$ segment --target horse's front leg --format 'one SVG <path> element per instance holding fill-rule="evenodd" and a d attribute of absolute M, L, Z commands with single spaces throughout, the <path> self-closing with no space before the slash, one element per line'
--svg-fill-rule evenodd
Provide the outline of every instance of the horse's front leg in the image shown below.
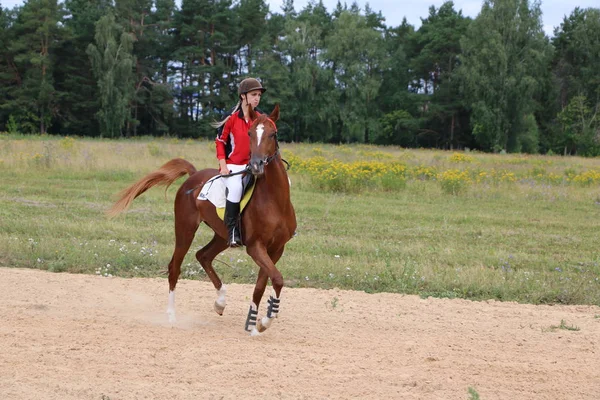
<path fill-rule="evenodd" d="M 263 248 L 256 247 L 252 247 L 247 250 L 249 255 L 253 258 L 260 268 L 251 304 L 249 310 L 245 326 L 246 331 L 249 331 L 252 336 L 255 336 L 269 328 L 273 319 L 277 317 L 279 310 L 281 291 L 283 287 L 283 277 L 274 264 L 279 260 L 283 252 L 283 248 L 270 253 Z M 258 319 L 258 307 L 266 288 L 269 277 L 273 285 L 273 292 L 268 301 L 267 315 L 261 319 Z"/>
<path fill-rule="evenodd" d="M 263 295 L 266 288 L 269 276 L 263 268 L 260 268 L 258 274 L 257 280 L 249 310 L 245 325 L 245 330 L 249 332 L 253 336 L 257 335 L 260 331 L 257 330 L 257 325 L 261 322 L 257 320 L 258 316 L 258 307 Z"/>

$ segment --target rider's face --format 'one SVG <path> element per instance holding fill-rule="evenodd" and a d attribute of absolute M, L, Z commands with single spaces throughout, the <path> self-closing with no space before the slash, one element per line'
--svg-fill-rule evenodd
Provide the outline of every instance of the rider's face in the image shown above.
<path fill-rule="evenodd" d="M 252 108 L 256 108 L 259 105 L 262 94 L 263 93 L 259 90 L 255 90 L 250 92 L 243 96 L 243 101 L 244 105 L 248 104 L 252 106 Z"/>

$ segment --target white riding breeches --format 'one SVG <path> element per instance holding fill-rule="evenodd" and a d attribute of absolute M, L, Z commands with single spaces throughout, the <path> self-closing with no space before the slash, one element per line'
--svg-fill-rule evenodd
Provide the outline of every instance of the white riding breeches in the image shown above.
<path fill-rule="evenodd" d="M 228 202 L 239 203 L 242 197 L 242 178 L 243 174 L 239 174 L 227 178 L 223 178 L 226 186 L 228 190 L 226 198 Z M 229 169 L 230 173 L 235 173 L 243 170 L 247 167 L 245 165 L 227 164 L 227 168 Z"/>

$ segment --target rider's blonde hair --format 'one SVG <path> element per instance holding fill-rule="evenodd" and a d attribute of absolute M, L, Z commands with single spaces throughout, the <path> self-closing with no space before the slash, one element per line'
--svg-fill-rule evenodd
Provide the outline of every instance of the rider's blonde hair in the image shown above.
<path fill-rule="evenodd" d="M 211 123 L 211 126 L 218 129 L 222 127 L 234 113 L 238 112 L 241 106 L 242 100 L 240 99 L 229 115 L 221 121 L 219 122 L 216 121 Z"/>

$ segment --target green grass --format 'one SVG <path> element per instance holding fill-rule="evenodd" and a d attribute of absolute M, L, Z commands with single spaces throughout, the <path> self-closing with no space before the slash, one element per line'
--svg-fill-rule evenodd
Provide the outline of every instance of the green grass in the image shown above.
<path fill-rule="evenodd" d="M 458 195 L 446 194 L 435 180 L 408 179 L 400 185 L 386 185 L 352 193 L 329 192 L 313 185 L 310 177 L 291 168 L 292 198 L 298 218 L 298 234 L 288 245 L 279 265 L 288 286 L 355 289 L 370 292 L 395 292 L 439 297 L 507 300 L 532 303 L 600 304 L 600 252 L 597 240 L 600 224 L 600 190 L 597 185 L 547 185 L 531 182 L 491 185 L 471 185 Z M 126 277 L 162 277 L 174 247 L 172 202 L 182 178 L 166 191 L 156 187 L 135 200 L 130 212 L 110 221 L 104 215 L 118 192 L 173 157 L 184 157 L 198 168 L 217 167 L 212 141 L 150 140 L 121 141 L 0 136 L 0 143 L 0 265 Z M 455 168 L 448 160 L 452 153 L 420 150 L 411 151 L 394 147 L 281 144 L 284 153 L 300 158 L 323 154 L 329 157 L 338 154 L 343 161 L 401 161 L 413 165 Z M 475 161 L 484 171 L 509 167 L 526 171 L 540 165 L 551 165 L 557 174 L 566 169 L 581 171 L 600 167 L 599 159 L 474 154 Z M 255 283 L 257 267 L 243 250 L 231 249 L 219 255 L 215 268 L 226 282 Z M 207 280 L 193 254 L 213 236 L 203 224 L 182 267 L 182 278 Z"/>
<path fill-rule="evenodd" d="M 573 331 L 580 331 L 580 328 L 576 326 L 572 325 L 567 325 L 567 324 L 565 320 L 561 320 L 560 325 L 554 325 L 550 326 L 549 331 L 551 331 L 552 332 L 557 330 L 557 329 Z"/>
<path fill-rule="evenodd" d="M 480 399 L 480 395 L 479 394 L 474 388 L 470 387 L 468 388 L 469 400 L 478 400 Z"/>

